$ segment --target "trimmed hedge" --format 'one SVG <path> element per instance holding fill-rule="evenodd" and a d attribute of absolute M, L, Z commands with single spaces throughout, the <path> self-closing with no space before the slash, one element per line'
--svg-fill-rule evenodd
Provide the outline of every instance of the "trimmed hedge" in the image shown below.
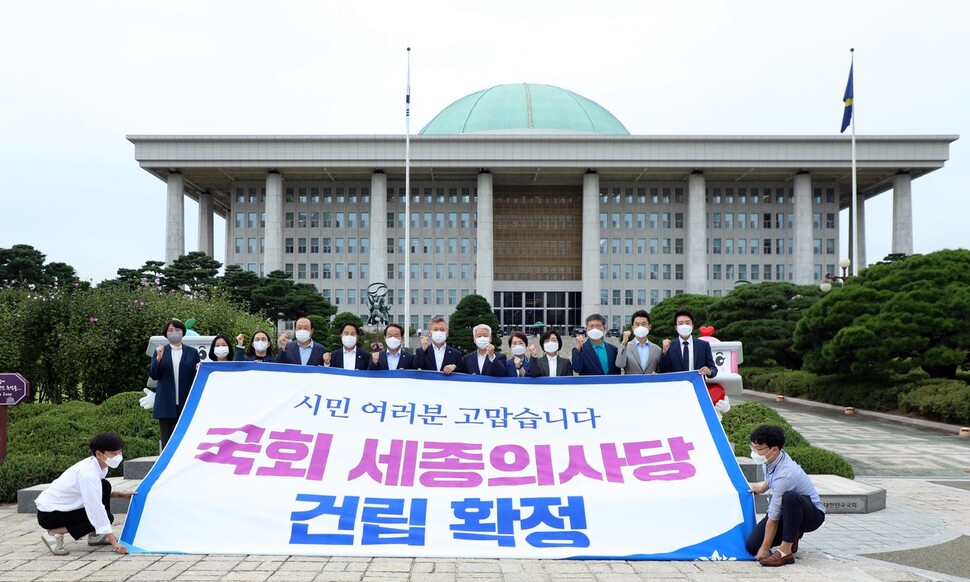
<path fill-rule="evenodd" d="M 0 463 L 0 502 L 15 502 L 17 490 L 54 480 L 67 468 L 90 454 L 89 443 L 94 434 L 107 431 L 118 433 L 125 441 L 124 457 L 128 459 L 158 454 L 159 428 L 150 411 L 141 408 L 138 402 L 143 392 L 126 392 L 110 397 L 101 406 L 79 401 L 73 401 L 58 405 L 47 403 L 19 405 L 10 409 L 9 422 L 9 457 Z M 109 476 L 123 475 L 123 466 L 109 471 Z"/>
<path fill-rule="evenodd" d="M 882 376 L 874 380 L 868 377 L 829 375 L 819 376 L 803 371 L 778 368 L 745 368 L 745 388 L 757 391 L 783 395 L 842 406 L 852 406 L 868 410 L 884 412 L 899 412 L 932 420 L 970 426 L 970 386 L 965 375 L 958 375 L 958 379 L 932 379 L 924 370 L 917 368 L 905 374 L 886 377 Z"/>
<path fill-rule="evenodd" d="M 767 424 L 781 426 L 785 433 L 785 443 L 784 450 L 809 474 L 833 474 L 854 480 L 854 472 L 850 464 L 842 457 L 836 453 L 810 445 L 806 439 L 799 433 L 776 411 L 763 403 L 747 402 L 732 407 L 723 417 L 722 425 L 730 442 L 734 444 L 734 452 L 736 456 L 747 457 L 750 453 L 750 434 L 758 425 Z"/>

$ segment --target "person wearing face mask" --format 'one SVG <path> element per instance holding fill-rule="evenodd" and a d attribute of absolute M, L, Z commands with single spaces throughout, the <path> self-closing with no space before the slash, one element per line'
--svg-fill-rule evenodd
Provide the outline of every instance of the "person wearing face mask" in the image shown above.
<path fill-rule="evenodd" d="M 586 318 L 586 336 L 588 341 L 584 340 L 583 335 L 576 335 L 576 346 L 572 351 L 572 368 L 578 375 L 615 375 L 620 374 L 620 369 L 616 364 L 618 349 L 604 340 L 606 319 L 600 314 L 592 314 Z"/>
<path fill-rule="evenodd" d="M 261 362 L 268 361 L 272 362 L 275 361 L 275 354 L 272 346 L 270 342 L 269 335 L 262 331 L 257 331 L 253 334 L 251 343 L 248 347 L 244 347 L 245 341 L 245 337 L 243 333 L 236 336 L 237 342 L 235 359 L 239 361 L 257 361 Z"/>
<path fill-rule="evenodd" d="M 222 362 L 233 361 L 233 353 L 230 349 L 230 344 L 228 338 L 225 336 L 220 334 L 215 336 L 209 350 L 207 357 L 208 360 Z"/>
<path fill-rule="evenodd" d="M 495 346 L 492 342 L 492 332 L 491 327 L 485 324 L 478 324 L 473 329 L 473 338 L 476 346 L 476 350 L 464 356 L 463 361 L 465 373 L 496 377 L 503 377 L 507 376 L 506 361 L 506 356 L 495 351 Z"/>
<path fill-rule="evenodd" d="M 88 546 L 112 545 L 116 553 L 127 554 L 127 548 L 119 543 L 112 530 L 113 516 L 110 509 L 110 498 L 115 497 L 130 499 L 135 491 L 114 492 L 107 478 L 108 470 L 119 467 L 123 459 L 124 441 L 117 434 L 105 432 L 95 435 L 89 445 L 92 455 L 70 467 L 47 487 L 35 500 L 38 524 L 47 531 L 41 538 L 53 555 L 68 555 L 69 551 L 64 544 L 64 535 L 69 533 L 76 541 L 87 535 Z"/>
<path fill-rule="evenodd" d="M 312 337 L 314 330 L 310 318 L 302 317 L 295 322 L 295 342 L 289 342 L 286 333 L 281 334 L 278 341 L 279 351 L 277 358 L 277 362 L 286 364 L 319 366 L 324 364 L 323 356 L 328 352 L 326 347 L 314 341 Z"/>
<path fill-rule="evenodd" d="M 198 351 L 190 347 L 183 348 L 182 340 L 186 331 L 185 325 L 180 320 L 171 320 L 164 326 L 162 335 L 168 339 L 168 345 L 158 346 L 150 364 L 149 377 L 157 382 L 152 416 L 159 420 L 162 448 L 164 449 L 171 437 L 195 378 L 200 358 Z"/>
<path fill-rule="evenodd" d="M 632 316 L 631 320 L 632 334 L 636 341 L 630 342 L 631 331 L 624 331 L 621 345 L 618 351 L 616 365 L 626 374 L 652 374 L 656 373 L 660 360 L 661 352 L 661 347 L 647 340 L 651 325 L 649 314 L 644 310 L 638 310 Z"/>
<path fill-rule="evenodd" d="M 559 333 L 553 330 L 548 330 L 540 336 L 539 343 L 543 350 L 543 356 L 538 356 L 536 346 L 530 346 L 530 377 L 573 377 L 573 372 L 570 360 L 558 355 L 562 347 L 562 338 Z"/>
<path fill-rule="evenodd" d="M 515 330 L 509 337 L 508 343 L 512 356 L 506 359 L 506 375 L 510 377 L 525 377 L 530 376 L 531 363 L 530 358 L 526 355 L 528 350 L 528 340 L 524 333 Z"/>
<path fill-rule="evenodd" d="M 340 327 L 342 348 L 323 354 L 324 366 L 352 370 L 367 370 L 371 359 L 370 353 L 357 346 L 359 334 L 359 328 L 355 323 L 349 322 Z"/>
<path fill-rule="evenodd" d="M 402 348 L 404 329 L 400 324 L 390 323 L 386 327 L 384 333 L 384 343 L 388 349 L 374 352 L 368 370 L 388 370 L 415 369 L 414 362 L 414 355 Z"/>
<path fill-rule="evenodd" d="M 415 352 L 414 368 L 431 371 L 439 371 L 447 375 L 456 372 L 465 373 L 464 365 L 461 354 L 457 349 L 447 345 L 448 325 L 444 317 L 434 317 L 430 323 L 428 336 L 422 336 L 420 340 L 421 346 Z"/>
<path fill-rule="evenodd" d="M 785 434 L 781 427 L 772 425 L 761 425 L 752 431 L 750 439 L 751 457 L 756 463 L 764 465 L 765 481 L 751 486 L 750 493 L 761 494 L 770 490 L 770 499 L 766 515 L 755 527 L 747 539 L 746 544 L 747 551 L 755 556 L 762 566 L 775 567 L 794 563 L 799 541 L 804 533 L 817 530 L 825 520 L 825 509 L 814 485 L 805 472 L 784 450 Z"/>
<path fill-rule="evenodd" d="M 708 379 L 716 376 L 717 370 L 712 351 L 709 343 L 692 337 L 694 326 L 694 318 L 692 313 L 688 311 L 678 311 L 673 319 L 678 337 L 675 344 L 668 339 L 664 339 L 662 343 L 662 352 L 658 370 L 662 373 L 696 370 Z"/>

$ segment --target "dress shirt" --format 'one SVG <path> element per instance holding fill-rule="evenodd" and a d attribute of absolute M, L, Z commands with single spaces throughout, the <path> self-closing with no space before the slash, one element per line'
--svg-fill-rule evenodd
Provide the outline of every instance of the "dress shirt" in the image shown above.
<path fill-rule="evenodd" d="M 602 368 L 604 374 L 609 374 L 610 369 L 607 357 L 607 352 L 605 342 L 605 340 L 598 345 L 591 341 L 590 344 L 594 349 Z"/>
<path fill-rule="evenodd" d="M 809 496 L 814 506 L 825 514 L 825 508 L 812 482 L 804 471 L 783 449 L 777 458 L 772 462 L 766 465 L 765 472 L 767 484 L 771 493 L 767 514 L 768 518 L 775 520 L 780 519 L 782 498 L 787 491 L 794 491 L 800 495 L 805 495 Z"/>
<path fill-rule="evenodd" d="M 547 356 L 547 360 L 549 367 L 549 377 L 557 377 L 558 360 L 558 356 Z"/>
<path fill-rule="evenodd" d="M 401 354 L 400 349 L 396 354 L 389 351 L 387 351 L 386 356 L 388 368 L 390 370 L 396 370 L 399 365 Z"/>
<path fill-rule="evenodd" d="M 86 516 L 95 529 L 95 533 L 100 535 L 112 533 L 112 527 L 102 501 L 102 489 L 101 480 L 107 476 L 108 468 L 102 469 L 94 455 L 75 463 L 48 486 L 34 501 L 38 510 L 48 512 L 57 511 L 66 512 L 84 508 Z"/>
<path fill-rule="evenodd" d="M 175 403 L 177 407 L 180 404 L 179 399 L 179 367 L 183 352 L 182 350 L 182 346 L 174 347 L 176 346 L 170 346 L 170 350 L 173 367 L 173 374 L 175 389 Z"/>
<path fill-rule="evenodd" d="M 441 371 L 443 367 L 443 363 L 446 352 L 447 344 L 443 344 L 439 347 L 432 342 L 432 347 L 434 354 L 436 365 L 436 370 Z"/>
<path fill-rule="evenodd" d="M 306 366 L 312 354 L 312 350 L 314 345 L 312 338 L 309 343 L 305 347 L 298 344 L 300 355 L 301 364 Z"/>
<path fill-rule="evenodd" d="M 639 340 L 635 341 L 636 346 L 639 358 L 640 366 L 642 370 L 645 370 L 647 366 L 647 362 L 649 361 L 649 343 L 645 337 L 642 343 Z"/>
<path fill-rule="evenodd" d="M 344 347 L 343 356 L 343 369 L 348 370 L 356 370 L 356 348 L 352 349 L 349 351 Z"/>

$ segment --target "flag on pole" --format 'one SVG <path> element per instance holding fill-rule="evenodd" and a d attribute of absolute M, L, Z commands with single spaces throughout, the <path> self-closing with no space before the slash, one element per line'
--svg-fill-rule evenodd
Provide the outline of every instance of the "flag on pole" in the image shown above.
<path fill-rule="evenodd" d="M 409 53 L 410 49 L 408 46 L 408 60 L 407 79 L 406 102 L 406 126 L 409 132 L 410 120 L 410 57 Z"/>
<path fill-rule="evenodd" d="M 840 133 L 844 133 L 849 126 L 851 122 L 853 114 L 853 72 L 854 64 L 850 66 L 850 72 L 846 88 L 843 99 L 844 103 L 844 111 Z"/>

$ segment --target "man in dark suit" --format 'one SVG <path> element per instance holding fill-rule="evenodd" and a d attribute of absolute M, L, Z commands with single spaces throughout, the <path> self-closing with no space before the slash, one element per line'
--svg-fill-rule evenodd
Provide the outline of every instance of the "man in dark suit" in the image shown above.
<path fill-rule="evenodd" d="M 386 350 L 372 352 L 372 360 L 369 365 L 368 370 L 388 370 L 415 369 L 414 360 L 415 356 L 402 348 L 404 329 L 400 324 L 391 323 L 386 326 L 384 334 Z"/>
<path fill-rule="evenodd" d="M 164 326 L 163 335 L 168 339 L 169 345 L 158 346 L 150 364 L 149 377 L 157 382 L 156 392 L 152 409 L 153 417 L 159 420 L 162 449 L 166 446 L 172 435 L 176 424 L 180 416 L 195 378 L 200 359 L 199 352 L 190 346 L 183 346 L 182 340 L 186 332 L 186 326 L 179 320 L 171 320 Z"/>
<path fill-rule="evenodd" d="M 496 354 L 494 345 L 492 341 L 492 332 L 491 327 L 485 324 L 478 324 L 473 329 L 473 337 L 477 350 L 465 355 L 463 359 L 465 373 L 497 377 L 507 377 L 506 356 L 500 353 Z"/>
<path fill-rule="evenodd" d="M 429 328 L 430 337 L 421 336 L 421 347 L 415 351 L 415 368 L 432 371 L 440 371 L 446 375 L 456 372 L 465 372 L 462 357 L 458 350 L 446 344 L 448 332 L 448 325 L 444 318 L 439 316 L 431 320 Z"/>
<path fill-rule="evenodd" d="M 705 377 L 712 378 L 716 376 L 717 370 L 709 343 L 692 337 L 694 322 L 693 314 L 688 311 L 678 311 L 675 315 L 674 323 L 678 336 L 676 345 L 667 339 L 663 340 L 662 354 L 660 359 L 659 372 L 663 373 L 696 370 Z"/>
<path fill-rule="evenodd" d="M 606 319 L 601 314 L 592 314 L 586 318 L 586 336 L 590 340 L 585 342 L 582 334 L 576 336 L 576 346 L 572 351 L 572 369 L 579 375 L 620 375 L 620 370 L 616 365 L 618 349 L 604 340 Z"/>
<path fill-rule="evenodd" d="M 286 333 L 280 335 L 279 342 L 280 351 L 277 357 L 277 363 L 301 365 L 323 365 L 323 356 L 328 351 L 326 347 L 313 341 L 312 337 L 313 333 L 312 321 L 305 317 L 296 320 L 295 331 L 296 342 L 289 342 Z"/>
<path fill-rule="evenodd" d="M 341 338 L 342 348 L 323 355 L 324 366 L 348 370 L 367 370 L 370 362 L 370 353 L 356 346 L 359 334 L 359 328 L 355 323 L 349 322 L 343 325 L 341 329 Z"/>

